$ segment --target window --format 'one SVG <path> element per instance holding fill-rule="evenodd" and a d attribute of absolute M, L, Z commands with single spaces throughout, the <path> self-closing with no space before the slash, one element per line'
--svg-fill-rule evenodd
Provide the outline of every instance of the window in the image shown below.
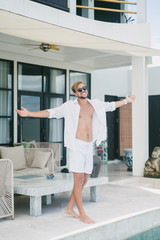
<path fill-rule="evenodd" d="M 9 145 L 13 143 L 13 92 L 12 88 L 13 84 L 13 63 L 9 61 L 1 60 L 0 61 L 0 134 L 0 145 Z"/>
<path fill-rule="evenodd" d="M 33 0 L 31 1 L 37 2 L 42 4 L 47 5 L 51 7 L 57 8 L 65 11 L 69 11 L 68 6 L 68 0 Z"/>
<path fill-rule="evenodd" d="M 70 100 L 72 100 L 76 99 L 76 97 L 73 93 L 71 89 L 71 88 L 74 83 L 74 82 L 79 81 L 80 81 L 84 82 L 87 87 L 88 91 L 88 96 L 90 99 L 90 75 L 89 73 L 85 73 L 81 72 L 70 71 L 70 82 L 69 80 L 70 84 L 70 93 L 69 91 L 70 96 Z"/>
<path fill-rule="evenodd" d="M 57 107 L 64 103 L 66 99 L 66 71 L 62 69 L 56 69 L 28 64 L 18 63 L 18 92 L 19 98 L 18 107 L 22 106 L 26 108 L 31 111 L 37 111 Z M 51 119 L 29 118 L 19 118 L 19 141 L 28 141 L 35 140 L 38 142 L 56 142 L 60 143 L 61 147 L 61 164 L 65 166 L 65 152 L 63 135 L 64 135 L 64 119 Z"/>

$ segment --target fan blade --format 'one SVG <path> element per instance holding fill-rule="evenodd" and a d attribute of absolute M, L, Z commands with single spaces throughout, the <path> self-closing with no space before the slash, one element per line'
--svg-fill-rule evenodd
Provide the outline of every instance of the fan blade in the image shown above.
<path fill-rule="evenodd" d="M 51 44 L 50 47 L 51 45 L 51 49 L 53 49 L 58 46 L 59 46 L 61 45 L 57 45 Z"/>
<path fill-rule="evenodd" d="M 61 49 L 54 47 L 50 49 L 58 51 Z"/>
<path fill-rule="evenodd" d="M 39 46 L 41 45 L 35 44 L 21 44 L 19 45 L 31 46 Z"/>

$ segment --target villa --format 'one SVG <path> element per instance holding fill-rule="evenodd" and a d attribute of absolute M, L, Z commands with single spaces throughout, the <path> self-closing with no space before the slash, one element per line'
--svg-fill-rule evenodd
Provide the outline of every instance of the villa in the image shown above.
<path fill-rule="evenodd" d="M 151 25 L 147 23 L 146 0 L 28 0 L 0 0 L 0 7 L 0 147 L 8 147 L 15 146 L 22 142 L 29 142 L 48 143 L 57 143 L 59 148 L 59 171 L 68 167 L 67 152 L 64 146 L 64 119 L 59 119 L 19 118 L 15 110 L 22 106 L 32 111 L 37 111 L 56 107 L 69 100 L 76 99 L 71 90 L 72 84 L 78 80 L 85 82 L 89 93 L 89 98 L 97 98 L 103 101 L 115 101 L 133 93 L 136 95 L 136 100 L 132 106 L 127 106 L 118 112 L 107 116 L 107 127 L 108 155 L 109 163 L 102 167 L 107 171 L 101 174 L 109 179 L 109 184 L 102 185 L 101 200 L 96 203 L 87 203 L 89 195 L 87 187 L 85 191 L 85 205 L 91 213 L 96 212 L 98 223 L 94 226 L 85 226 L 81 223 L 77 223 L 74 219 L 66 218 L 62 212 L 65 207 L 66 200 L 69 196 L 67 192 L 52 196 L 55 202 L 50 206 L 45 206 L 43 215 L 36 218 L 28 215 L 29 199 L 23 196 L 15 197 L 15 221 L 0 219 L 3 239 L 8 240 L 12 239 L 19 240 L 24 235 L 23 239 L 39 240 L 64 239 L 126 239 L 146 230 L 160 225 L 159 191 L 154 188 L 154 180 L 142 182 L 145 163 L 151 154 L 154 147 L 159 146 L 159 125 L 158 118 L 160 111 L 157 104 L 159 100 L 158 79 L 160 68 L 149 68 L 153 56 L 160 56 L 160 50 L 151 47 Z M 123 159 L 124 149 L 132 149 L 133 160 L 132 172 L 128 172 L 123 162 L 115 159 Z M 53 220 L 55 225 L 53 231 L 52 226 Z M 139 188 L 129 188 L 134 185 Z M 54 215 L 51 213 L 54 206 Z M 119 173 L 115 172 L 117 166 Z M 123 203 L 122 198 L 126 198 Z"/>

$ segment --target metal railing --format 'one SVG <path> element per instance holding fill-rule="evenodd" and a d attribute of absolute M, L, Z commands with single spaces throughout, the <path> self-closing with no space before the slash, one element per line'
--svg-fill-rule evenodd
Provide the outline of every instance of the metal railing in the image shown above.
<path fill-rule="evenodd" d="M 138 13 L 134 11 L 130 11 L 118 9 L 107 8 L 87 6 L 81 5 L 76 5 L 77 8 L 85 9 L 89 9 L 103 11 L 116 12 L 123 13 L 127 13 L 136 14 Z M 119 0 L 96 0 L 94 1 L 101 2 L 108 2 L 113 3 L 126 4 L 133 5 L 137 5 L 137 3 L 135 2 L 130 2 Z"/>

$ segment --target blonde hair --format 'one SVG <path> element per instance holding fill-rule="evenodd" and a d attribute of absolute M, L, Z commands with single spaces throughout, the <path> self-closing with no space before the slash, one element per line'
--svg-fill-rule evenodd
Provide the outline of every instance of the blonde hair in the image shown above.
<path fill-rule="evenodd" d="M 74 83 L 71 88 L 74 93 L 77 91 L 78 85 L 82 83 L 83 84 L 85 85 L 85 83 L 81 81 L 78 81 Z"/>

